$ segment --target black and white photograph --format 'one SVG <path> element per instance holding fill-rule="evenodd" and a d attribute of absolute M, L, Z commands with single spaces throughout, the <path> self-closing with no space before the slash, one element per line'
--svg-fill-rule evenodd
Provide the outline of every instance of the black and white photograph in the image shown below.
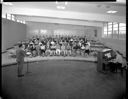
<path fill-rule="evenodd" d="M 1 1 L 2 8 L 1 21 L 1 34 L 2 38 L 1 49 L 2 56 L 1 63 L 1 83 L 2 87 L 0 99 L 127 99 L 128 97 L 127 83 L 127 79 L 128 63 L 126 55 L 126 0 L 106 1 L 99 2 L 95 1 L 91 2 L 87 1 L 59 1 L 28 1 L 18 2 L 14 1 L 10 2 Z"/>

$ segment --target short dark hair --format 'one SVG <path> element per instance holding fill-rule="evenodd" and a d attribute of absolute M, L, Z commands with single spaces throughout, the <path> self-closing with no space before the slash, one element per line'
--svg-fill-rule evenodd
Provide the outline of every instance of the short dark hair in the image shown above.
<path fill-rule="evenodd" d="M 19 48 L 21 48 L 23 44 L 19 44 Z"/>

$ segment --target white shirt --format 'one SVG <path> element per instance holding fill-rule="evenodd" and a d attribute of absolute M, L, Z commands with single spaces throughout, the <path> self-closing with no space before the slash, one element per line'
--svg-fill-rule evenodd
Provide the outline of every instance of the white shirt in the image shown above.
<path fill-rule="evenodd" d="M 51 44 L 54 45 L 55 44 L 52 40 Z"/>
<path fill-rule="evenodd" d="M 39 42 L 39 46 L 40 45 L 43 43 Z"/>
<path fill-rule="evenodd" d="M 45 48 L 44 44 L 42 47 L 41 45 L 41 49 L 44 50 Z"/>
<path fill-rule="evenodd" d="M 117 53 L 117 55 L 115 61 L 116 62 L 123 64 L 121 63 L 123 63 L 123 59 L 122 56 Z"/>
<path fill-rule="evenodd" d="M 81 49 L 85 49 L 85 46 L 82 46 Z"/>
<path fill-rule="evenodd" d="M 87 43 L 90 47 L 90 42 L 88 42 Z"/>

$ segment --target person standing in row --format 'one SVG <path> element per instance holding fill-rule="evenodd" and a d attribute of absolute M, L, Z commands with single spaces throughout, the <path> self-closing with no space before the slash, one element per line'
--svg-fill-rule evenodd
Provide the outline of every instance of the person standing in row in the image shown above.
<path fill-rule="evenodd" d="M 22 74 L 23 66 L 24 62 L 25 52 L 23 49 L 23 45 L 21 44 L 19 44 L 19 47 L 16 51 L 16 60 L 18 67 L 18 77 L 20 77 L 25 76 Z"/>

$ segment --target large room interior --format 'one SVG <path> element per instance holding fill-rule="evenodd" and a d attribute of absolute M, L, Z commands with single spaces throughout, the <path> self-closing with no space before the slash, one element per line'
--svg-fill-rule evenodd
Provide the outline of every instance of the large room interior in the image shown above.
<path fill-rule="evenodd" d="M 126 0 L 119 0 L 115 2 L 54 2 L 2 2 L 2 99 L 126 99 L 126 73 L 127 69 L 126 50 Z M 63 43 L 67 45 L 70 40 L 72 45 L 70 50 L 66 49 L 68 47 L 61 48 L 62 54 L 58 51 L 50 50 L 50 52 L 47 46 L 48 53 L 44 52 L 43 54 L 39 55 L 40 53 L 33 51 L 26 50 L 26 56 L 25 56 L 23 69 L 24 77 L 17 77 L 17 72 L 16 51 L 20 43 L 24 44 L 33 43 L 33 39 L 37 41 L 37 37 L 41 42 L 49 42 L 50 39 L 58 43 L 57 44 Z M 106 61 L 106 57 L 111 60 L 114 51 L 116 51 L 121 55 L 123 60 L 121 69 L 115 67 L 116 71 L 112 72 L 111 69 L 112 66 L 104 65 Z M 85 39 L 89 44 L 89 53 L 83 50 L 82 47 Z M 77 46 L 77 42 L 79 42 L 79 49 L 72 46 Z M 102 67 L 105 66 L 105 69 Z"/>

